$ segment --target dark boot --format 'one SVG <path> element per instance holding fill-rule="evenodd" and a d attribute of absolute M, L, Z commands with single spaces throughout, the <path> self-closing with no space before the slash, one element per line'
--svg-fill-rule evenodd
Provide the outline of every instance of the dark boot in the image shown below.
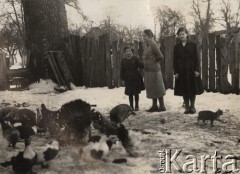
<path fill-rule="evenodd" d="M 135 95 L 135 111 L 139 111 L 139 95 L 137 95 L 139 94 Z"/>
<path fill-rule="evenodd" d="M 129 95 L 129 101 L 130 105 L 134 111 L 133 102 L 133 95 Z"/>
<path fill-rule="evenodd" d="M 157 99 L 152 99 L 152 107 L 149 109 L 145 111 L 149 112 L 157 112 L 159 110 L 157 104 Z"/>
<path fill-rule="evenodd" d="M 190 111 L 191 114 L 195 114 L 196 113 L 195 104 L 196 95 L 192 96 L 191 95 L 190 100 L 191 104 Z"/>
<path fill-rule="evenodd" d="M 190 112 L 189 101 L 189 97 L 187 96 L 183 96 L 184 101 L 185 105 L 185 110 L 184 114 L 189 114 Z"/>
<path fill-rule="evenodd" d="M 159 108 L 159 112 L 161 112 L 166 111 L 166 109 L 164 103 L 164 99 L 165 98 L 161 97 L 159 98 L 158 98 L 160 106 Z"/>

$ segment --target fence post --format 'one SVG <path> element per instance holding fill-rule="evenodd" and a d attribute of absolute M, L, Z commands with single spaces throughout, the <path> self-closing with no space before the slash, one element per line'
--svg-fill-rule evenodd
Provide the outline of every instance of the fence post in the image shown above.
<path fill-rule="evenodd" d="M 216 71 L 215 68 L 215 33 L 211 33 L 213 34 L 209 34 L 209 90 L 213 92 L 217 91 L 216 90 L 215 83 L 216 81 L 215 76 L 216 78 L 215 71 Z"/>
<path fill-rule="evenodd" d="M 113 75 L 112 73 L 113 79 L 113 85 L 114 87 L 118 87 L 118 80 L 120 68 L 119 70 L 119 63 L 117 53 L 117 47 L 118 41 L 114 41 L 112 44 L 112 59 L 113 65 L 112 70 L 113 68 Z"/>
<path fill-rule="evenodd" d="M 112 68 L 111 53 L 111 49 L 110 36 L 109 34 L 105 34 L 104 36 L 105 42 L 105 54 L 106 58 L 105 56 L 106 60 L 106 74 L 107 84 L 108 88 L 112 89 L 113 88 L 112 81 Z"/>
<path fill-rule="evenodd" d="M 8 67 L 7 69 L 6 55 L 5 53 L 0 51 L 0 90 L 7 90 L 8 88 L 8 82 L 7 73 Z"/>
<path fill-rule="evenodd" d="M 165 38 L 164 44 L 165 50 L 165 76 L 164 74 L 166 82 L 165 86 L 167 90 L 169 88 L 173 89 L 173 51 L 176 40 L 175 41 L 175 36 L 172 36 Z"/>
<path fill-rule="evenodd" d="M 216 38 L 216 61 L 217 65 L 216 78 L 216 91 L 219 92 L 221 91 L 220 79 L 221 65 L 220 50 L 220 35 L 217 35 Z"/>
<path fill-rule="evenodd" d="M 239 32 L 235 34 L 234 37 L 233 41 L 234 41 L 232 46 L 234 47 L 233 59 L 232 66 L 233 69 L 232 74 L 232 82 L 233 92 L 237 94 L 239 94 L 239 80 L 240 76 L 239 78 L 240 59 L 239 61 L 240 57 L 239 49 L 240 45 L 239 43 L 240 41 L 240 32 Z"/>
<path fill-rule="evenodd" d="M 209 76 L 208 70 L 209 72 L 208 63 L 208 38 L 206 37 L 205 36 L 202 40 L 202 76 L 203 86 L 205 90 L 206 90 L 210 89 L 208 87 L 208 74 Z"/>

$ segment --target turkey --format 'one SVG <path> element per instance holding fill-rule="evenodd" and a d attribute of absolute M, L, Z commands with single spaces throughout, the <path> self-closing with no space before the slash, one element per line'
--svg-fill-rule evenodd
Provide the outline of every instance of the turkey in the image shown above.
<path fill-rule="evenodd" d="M 76 99 L 78 100 L 71 101 L 67 103 L 62 105 L 60 109 L 56 111 L 52 111 L 46 108 L 47 107 L 43 104 L 41 105 L 41 109 L 42 119 L 38 122 L 38 127 L 43 128 L 47 127 L 49 130 L 54 128 L 58 133 L 62 132 L 59 130 L 64 127 L 66 128 L 65 131 L 71 131 L 69 132 L 73 134 L 74 139 L 76 139 L 80 140 L 86 137 L 87 133 L 91 134 L 90 130 L 91 118 L 92 118 L 94 114 L 94 110 L 91 109 L 91 105 L 80 99 Z"/>
<path fill-rule="evenodd" d="M 14 107 L 5 107 L 1 109 L 0 112 L 0 119 L 5 119 L 3 120 L 8 121 L 12 122 L 14 117 L 16 113 L 19 109 L 18 109 Z"/>
<path fill-rule="evenodd" d="M 3 119 L 0 119 L 2 130 L 3 137 L 8 141 L 9 145 L 9 147 L 13 147 L 13 149 L 18 141 L 19 141 L 20 135 L 19 131 L 11 125 L 3 121 Z"/>
<path fill-rule="evenodd" d="M 60 115 L 58 121 L 59 124 L 67 127 L 70 129 L 71 133 L 74 133 L 75 138 L 80 139 L 82 139 L 86 137 L 86 136 L 88 132 L 90 137 L 91 132 L 90 125 L 92 120 L 91 119 L 93 112 L 93 110 L 91 110 L 91 105 L 80 99 L 78 99 L 67 103 L 63 105 L 62 106 L 60 110 Z"/>
<path fill-rule="evenodd" d="M 23 124 L 23 125 L 27 125 L 31 127 L 35 126 L 37 123 L 36 113 L 33 111 L 29 109 L 27 109 L 23 108 L 25 109 L 20 109 L 15 113 L 15 117 L 13 119 L 13 123 L 11 124 L 19 122 Z"/>
<path fill-rule="evenodd" d="M 134 113 L 132 107 L 128 106 L 130 105 L 124 104 L 120 104 L 116 106 L 110 111 L 110 120 L 113 122 L 117 123 L 121 123 L 132 114 L 132 115 L 136 115 L 135 111 Z"/>
<path fill-rule="evenodd" d="M 25 139 L 25 148 L 23 152 L 19 152 L 17 156 L 13 156 L 10 161 L 8 161 L 0 163 L 1 166 L 5 167 L 12 166 L 13 171 L 16 173 L 24 173 L 24 174 L 32 172 L 32 168 L 35 164 L 37 160 L 37 155 L 32 149 L 30 146 L 30 141 L 29 139 Z"/>

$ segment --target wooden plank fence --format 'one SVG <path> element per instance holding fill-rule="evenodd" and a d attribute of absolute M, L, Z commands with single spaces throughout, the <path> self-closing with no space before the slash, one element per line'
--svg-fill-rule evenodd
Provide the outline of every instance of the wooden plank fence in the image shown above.
<path fill-rule="evenodd" d="M 85 37 L 81 38 L 78 36 L 70 36 L 66 41 L 69 56 L 68 63 L 72 72 L 75 84 L 78 85 L 84 85 L 88 87 L 100 87 L 107 86 L 110 88 L 121 86 L 120 75 L 120 62 L 124 56 L 123 49 L 126 45 L 130 45 L 134 50 L 134 55 L 142 59 L 144 47 L 143 43 L 135 41 L 134 43 L 125 43 L 121 40 L 110 43 L 109 35 L 105 34 L 96 39 Z M 194 40 L 197 44 L 201 67 L 200 71 L 205 91 L 228 93 L 232 92 L 235 93 L 239 93 L 239 89 L 240 83 L 239 78 L 240 42 L 240 34 L 236 33 L 229 44 L 225 43 L 226 38 L 219 37 L 221 33 L 210 33 L 208 38 L 203 38 L 201 43 L 197 42 L 197 36 L 193 35 L 190 36 L 190 40 Z M 173 48 L 177 41 L 174 36 L 170 36 L 159 41 L 161 46 L 160 48 L 164 55 L 165 59 L 161 64 L 165 84 L 166 88 L 174 89 L 173 66 L 172 64 L 173 60 Z M 228 67 L 230 67 L 231 79 L 231 85 L 227 82 L 230 80 L 228 76 Z"/>
<path fill-rule="evenodd" d="M 65 37 L 66 54 L 65 58 L 72 75 L 74 84 L 78 86 L 97 87 L 101 87 L 108 86 L 108 88 L 118 87 L 121 86 L 120 73 L 120 65 L 121 61 L 124 56 L 123 50 L 125 46 L 130 45 L 134 50 L 134 55 L 139 57 L 142 61 L 144 46 L 143 42 L 125 43 L 121 40 L 110 43 L 110 39 L 107 33 L 96 38 L 73 36 Z M 226 93 L 234 93 L 239 94 L 240 88 L 240 31 L 223 37 L 223 32 L 210 33 L 207 38 L 203 38 L 201 43 L 197 41 L 199 37 L 194 35 L 190 36 L 190 40 L 196 41 L 197 45 L 201 68 L 200 72 L 203 82 L 205 90 L 208 91 Z M 177 41 L 174 35 L 166 38 L 162 38 L 159 42 L 161 50 L 165 58 L 161 64 L 164 81 L 166 88 L 174 89 L 173 66 L 172 64 L 173 60 L 173 48 Z M 0 57 L 0 86 L 1 90 L 7 89 L 8 79 L 7 75 L 12 70 L 6 70 L 6 57 L 1 52 Z M 230 73 L 230 79 L 229 76 L 229 71 Z"/>

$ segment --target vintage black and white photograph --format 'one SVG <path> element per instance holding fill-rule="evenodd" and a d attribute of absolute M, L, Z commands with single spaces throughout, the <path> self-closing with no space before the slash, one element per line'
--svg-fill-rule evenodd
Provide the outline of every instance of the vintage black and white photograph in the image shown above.
<path fill-rule="evenodd" d="M 211 174 L 240 173 L 240 96 L 240 0 L 0 0 L 0 170 L 0 174 L 113 174 L 202 173 Z"/>

